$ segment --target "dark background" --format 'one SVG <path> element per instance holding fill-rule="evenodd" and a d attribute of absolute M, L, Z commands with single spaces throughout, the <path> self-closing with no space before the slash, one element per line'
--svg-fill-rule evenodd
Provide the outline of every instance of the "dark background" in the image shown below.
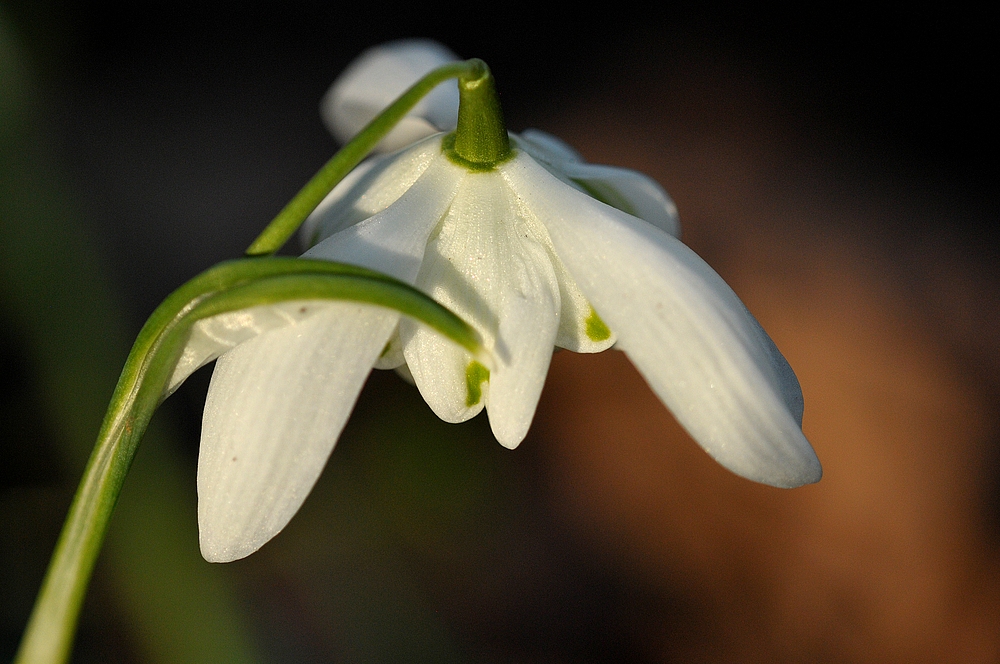
<path fill-rule="evenodd" d="M 997 252 L 997 102 L 997 26 L 990 12 L 954 4 L 922 11 L 873 6 L 858 14 L 841 5 L 789 12 L 757 7 L 665 5 L 652 11 L 619 2 L 596 13 L 561 14 L 534 3 L 508 3 L 492 8 L 325 3 L 66 3 L 16 1 L 0 3 L 0 18 L 15 37 L 37 93 L 37 143 L 87 237 L 91 237 L 128 338 L 167 292 L 212 263 L 240 254 L 266 222 L 336 149 L 317 115 L 318 100 L 339 71 L 365 47 L 395 38 L 422 36 L 442 40 L 461 56 L 484 58 L 496 75 L 511 129 L 563 126 L 599 146 L 633 129 L 638 134 L 680 108 L 693 137 L 730 122 L 766 138 L 780 125 L 783 150 L 823 163 L 847 184 L 828 195 L 863 199 L 867 189 L 890 192 L 918 208 L 924 196 L 946 213 L 925 217 L 887 214 L 885 226 L 839 229 L 890 248 L 913 232 L 942 233 L 975 280 L 994 275 Z M 284 552 L 261 552 L 232 582 L 266 661 L 361 661 L 424 643 L 429 661 L 662 661 L 684 655 L 659 645 L 670 636 L 705 629 L 684 591 L 665 592 L 567 526 L 543 486 L 553 460 L 537 451 L 542 439 L 512 458 L 492 443 L 482 417 L 457 433 L 429 419 L 418 398 L 389 373 L 375 377 L 334 456 L 343 470 L 327 472 L 301 521 L 324 526 L 335 535 L 287 534 Z M 3 399 L 8 418 L 1 489 L 11 511 L 24 491 L 57 487 L 36 518 L 9 519 L 3 563 L 10 574 L 1 656 L 12 653 L 79 469 L 56 463 L 61 443 L 42 402 L 25 396 L 35 381 L 29 341 L 15 314 L 4 314 Z M 153 646 L 111 564 L 101 565 L 85 613 L 77 661 L 177 661 Z M 192 487 L 199 417 L 209 373 L 201 372 L 170 401 L 164 416 L 177 431 L 174 446 Z M 682 221 L 696 249 L 723 256 L 717 237 L 686 217 L 683 183 L 663 182 L 681 204 Z M 316 507 L 345 499 L 339 483 L 356 483 L 376 517 Z M 449 636 L 430 637 L 425 617 L 412 617 L 393 603 L 407 604 L 408 592 L 425 599 Z M 346 560 L 360 569 L 386 550 L 389 561 L 355 573 L 337 568 L 347 587 L 310 575 Z M 997 492 L 987 471 L 979 505 L 995 528 Z M 386 399 L 394 399 L 405 434 L 382 432 Z M 995 347 L 988 347 L 991 359 L 970 375 L 995 391 Z M 612 146 L 605 151 L 626 166 L 641 167 L 644 159 Z M 330 554 L 299 565 L 299 554 L 320 541 Z M 411 439 L 433 448 L 432 464 L 406 446 Z M 600 107 L 583 126 L 570 109 Z M 371 629 L 364 610 L 395 624 Z M 363 543 L 344 542 L 336 533 L 350 528 Z M 384 530 L 392 533 L 387 549 L 373 543 Z M 98 402 L 111 390 L 103 383 L 92 387 Z M 730 651 L 700 651 L 706 660 Z"/>
<path fill-rule="evenodd" d="M 58 131 L 59 148 L 77 177 L 112 250 L 130 270 L 126 278 L 155 292 L 138 310 L 149 311 L 163 292 L 201 266 L 237 252 L 334 149 L 315 112 L 316 102 L 337 72 L 366 46 L 397 38 L 425 35 L 443 42 L 464 57 L 484 57 L 498 75 L 511 129 L 524 128 L 578 100 L 628 81 L 623 87 L 657 86 L 666 74 L 689 65 L 733 67 L 765 93 L 787 122 L 805 135 L 821 136 L 837 153 L 876 170 L 923 182 L 961 201 L 974 213 L 949 221 L 982 245 L 995 245 L 997 159 L 996 101 L 990 98 L 997 74 L 996 23 L 987 10 L 954 5 L 900 11 L 876 5 L 857 13 L 840 6 L 785 12 L 773 8 L 666 4 L 652 10 L 625 3 L 593 16 L 583 11 L 570 16 L 530 3 L 508 3 L 482 11 L 424 4 L 378 8 L 342 3 L 30 3 L 6 2 L 6 10 L 29 50 Z M 145 227 L 175 227 L 171 244 L 154 249 Z M 149 271 L 147 254 L 160 254 L 166 264 Z M 189 232 L 201 241 L 184 245 Z M 739 107 L 715 111 L 740 114 Z"/>

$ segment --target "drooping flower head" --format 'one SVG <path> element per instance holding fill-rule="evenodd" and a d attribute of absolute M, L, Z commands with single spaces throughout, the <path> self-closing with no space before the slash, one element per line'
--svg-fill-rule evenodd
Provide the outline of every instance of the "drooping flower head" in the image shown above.
<path fill-rule="evenodd" d="M 819 480 L 820 464 L 801 430 L 802 394 L 794 373 L 755 319 L 724 281 L 678 238 L 677 209 L 654 181 L 634 171 L 588 164 L 560 140 L 536 130 L 507 135 L 486 67 L 460 81 L 461 105 L 446 94 L 432 98 L 405 123 L 407 148 L 366 161 L 339 184 L 309 218 L 302 232 L 311 247 L 303 256 L 349 263 L 383 272 L 417 287 L 473 325 L 496 360 L 490 368 L 459 347 L 391 311 L 348 305 L 335 305 L 242 343 L 219 359 L 206 403 L 198 483 L 202 552 L 209 561 L 227 561 L 248 555 L 280 531 L 299 507 L 321 471 L 371 367 L 397 369 L 411 378 L 435 414 L 449 422 L 464 422 L 485 408 L 497 440 L 506 447 L 517 447 L 529 430 L 554 348 L 597 353 L 613 346 L 625 352 L 652 388 L 695 440 L 724 467 L 753 480 L 787 488 Z M 412 43 L 385 46 L 362 57 L 329 92 L 323 106 L 333 127 L 355 127 L 381 110 L 405 85 L 452 56 L 445 49 Z M 401 84 L 399 71 L 413 74 Z M 432 133 L 457 126 L 455 133 Z"/>

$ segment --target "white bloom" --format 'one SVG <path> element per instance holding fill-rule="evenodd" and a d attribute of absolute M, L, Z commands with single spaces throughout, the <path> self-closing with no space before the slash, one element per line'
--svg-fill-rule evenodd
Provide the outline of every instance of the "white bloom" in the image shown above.
<path fill-rule="evenodd" d="M 787 488 L 819 480 L 820 464 L 801 430 L 802 395 L 792 370 L 742 302 L 710 267 L 676 238 L 678 227 L 674 205 L 654 181 L 630 170 L 585 164 L 569 147 L 541 131 L 511 136 L 514 156 L 488 172 L 474 172 L 450 160 L 444 135 L 431 136 L 401 152 L 369 160 L 339 184 L 308 220 L 304 233 L 316 243 L 304 256 L 346 262 L 385 272 L 419 288 L 472 324 L 498 359 L 490 372 L 457 346 L 388 310 L 349 304 L 308 305 L 307 314 L 241 343 L 219 359 L 206 403 L 198 479 L 202 552 L 209 561 L 230 561 L 252 553 L 285 526 L 314 484 L 372 367 L 407 369 L 430 408 L 447 422 L 464 422 L 486 407 L 495 437 L 508 448 L 518 445 L 529 429 L 555 346 L 579 352 L 598 352 L 617 344 L 696 441 L 723 466 L 753 480 Z M 249 324 L 231 318 L 223 324 L 241 342 Z M 206 322 L 201 338 L 227 336 Z"/>

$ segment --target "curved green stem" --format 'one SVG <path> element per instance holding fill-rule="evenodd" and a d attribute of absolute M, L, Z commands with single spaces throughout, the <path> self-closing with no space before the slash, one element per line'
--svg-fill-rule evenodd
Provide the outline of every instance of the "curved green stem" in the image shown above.
<path fill-rule="evenodd" d="M 481 357 L 486 353 L 475 330 L 442 306 L 407 284 L 362 268 L 323 261 L 288 258 L 265 258 L 225 262 L 199 275 L 170 295 L 154 312 L 141 331 L 127 359 L 89 461 L 67 517 L 15 661 L 19 664 L 64 662 L 68 657 L 82 601 L 124 479 L 142 436 L 163 394 L 195 321 L 217 314 L 287 300 L 318 299 L 347 300 L 391 308 L 424 323 Z"/>
<path fill-rule="evenodd" d="M 331 158 L 279 213 L 249 247 L 245 254 L 249 256 L 262 256 L 272 254 L 281 248 L 329 192 L 356 166 L 363 160 L 378 143 L 418 102 L 439 84 L 450 79 L 474 75 L 483 64 L 479 59 L 446 64 L 430 72 L 410 88 L 373 120 L 346 145 Z"/>

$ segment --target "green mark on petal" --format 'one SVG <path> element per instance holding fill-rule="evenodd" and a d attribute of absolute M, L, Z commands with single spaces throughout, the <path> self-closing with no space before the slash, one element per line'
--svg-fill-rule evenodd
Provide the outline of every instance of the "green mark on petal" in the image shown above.
<path fill-rule="evenodd" d="M 489 379 L 490 373 L 489 369 L 479 362 L 474 360 L 468 364 L 466 372 L 467 386 L 467 396 L 466 403 L 469 408 L 478 404 L 482 397 L 482 393 L 481 384 Z"/>
<path fill-rule="evenodd" d="M 585 320 L 586 333 L 590 340 L 597 342 L 607 340 L 611 335 L 611 331 L 605 323 L 599 316 L 595 310 L 591 306 L 591 311 L 589 317 Z"/>

